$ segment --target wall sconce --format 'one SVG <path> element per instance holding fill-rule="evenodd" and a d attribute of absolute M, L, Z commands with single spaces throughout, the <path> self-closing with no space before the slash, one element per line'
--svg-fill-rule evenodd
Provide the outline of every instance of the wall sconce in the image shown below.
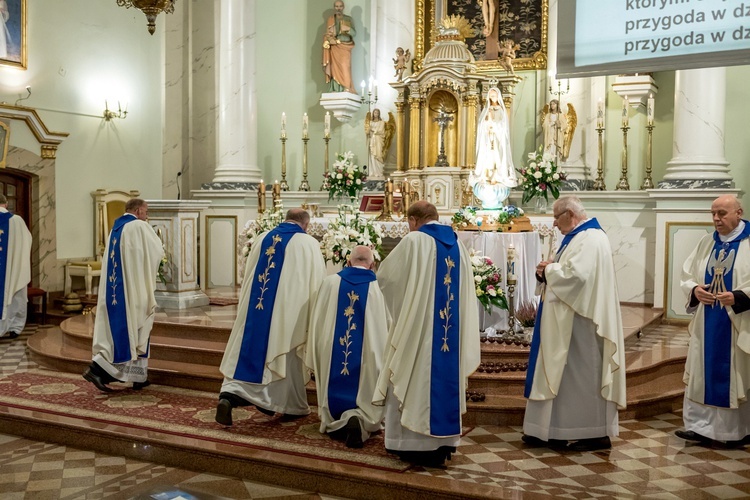
<path fill-rule="evenodd" d="M 103 117 L 105 121 L 109 121 L 115 118 L 121 119 L 125 119 L 127 115 L 127 109 L 123 110 L 121 107 L 119 100 L 118 103 L 118 111 L 109 110 L 107 101 L 105 99 L 105 109 L 103 113 Z"/>

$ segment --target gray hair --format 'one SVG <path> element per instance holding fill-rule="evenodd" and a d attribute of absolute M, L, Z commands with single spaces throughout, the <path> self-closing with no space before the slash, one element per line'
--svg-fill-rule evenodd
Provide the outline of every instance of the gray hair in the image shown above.
<path fill-rule="evenodd" d="M 352 266 L 357 266 L 368 267 L 373 264 L 374 260 L 374 256 L 372 251 L 368 246 L 359 245 L 354 247 L 350 255 L 350 261 Z"/>
<path fill-rule="evenodd" d="M 559 198 L 553 205 L 553 209 L 556 208 L 560 211 L 564 212 L 570 210 L 576 217 L 586 219 L 587 215 L 584 207 L 580 199 L 576 196 L 571 195 Z"/>

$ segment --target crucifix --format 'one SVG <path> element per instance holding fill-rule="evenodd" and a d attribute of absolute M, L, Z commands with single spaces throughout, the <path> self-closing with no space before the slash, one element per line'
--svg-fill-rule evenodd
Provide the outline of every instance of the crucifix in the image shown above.
<path fill-rule="evenodd" d="M 445 129 L 454 118 L 448 113 L 442 110 L 440 110 L 437 117 L 432 120 L 437 123 L 440 128 L 439 138 L 440 144 L 440 151 L 435 166 L 438 167 L 448 167 L 449 165 L 445 151 L 445 146 L 444 141 L 445 137 Z"/>
<path fill-rule="evenodd" d="M 709 286 L 708 292 L 713 295 L 715 299 L 712 305 L 713 306 L 717 305 L 718 301 L 716 298 L 718 294 L 727 292 L 724 281 L 724 276 L 727 268 L 725 251 L 723 248 L 719 253 L 718 257 L 713 267 L 713 278 Z"/>

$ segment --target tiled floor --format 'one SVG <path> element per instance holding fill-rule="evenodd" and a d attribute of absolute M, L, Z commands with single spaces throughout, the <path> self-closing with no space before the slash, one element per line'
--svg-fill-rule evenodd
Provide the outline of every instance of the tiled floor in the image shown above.
<path fill-rule="evenodd" d="M 529 447 L 522 443 L 520 427 L 479 426 L 470 430 L 446 468 L 410 468 L 399 477 L 430 478 L 443 484 L 448 481 L 461 482 L 461 491 L 476 493 L 498 490 L 494 497 L 538 498 L 750 498 L 750 448 L 730 450 L 721 447 L 707 448 L 686 443 L 672 433 L 682 425 L 680 412 L 621 422 L 619 438 L 613 440 L 613 448 L 607 452 L 571 453 Z M 115 457 L 7 436 L 0 436 L 0 498 L 133 498 L 158 488 L 178 486 L 206 499 L 206 494 L 236 498 L 323 498 L 305 493 L 241 480 L 199 473 L 123 458 Z M 631 338 L 627 344 L 628 356 L 657 356 L 672 349 L 685 350 L 686 338 L 684 327 L 664 326 L 640 339 Z M 30 328 L 16 341 L 0 340 L 0 377 L 34 367 L 25 355 L 25 339 L 34 329 Z M 176 322 L 201 321 L 201 317 L 232 315 L 227 309 L 179 315 Z"/>

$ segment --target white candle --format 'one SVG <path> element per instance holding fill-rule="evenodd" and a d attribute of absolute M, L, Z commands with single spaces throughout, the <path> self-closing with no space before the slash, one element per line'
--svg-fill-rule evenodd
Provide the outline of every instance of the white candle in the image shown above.
<path fill-rule="evenodd" d="M 604 128 L 604 104 L 602 99 L 599 99 L 598 103 L 597 104 L 597 120 L 596 124 L 597 128 L 602 129 Z"/>
<path fill-rule="evenodd" d="M 628 111 L 629 101 L 628 96 L 625 96 L 623 100 L 622 121 L 622 126 L 624 127 L 628 127 L 629 122 L 628 115 Z"/>
<path fill-rule="evenodd" d="M 377 102 L 378 97 L 378 93 L 377 80 L 375 80 L 374 83 L 374 98 Z"/>
<path fill-rule="evenodd" d="M 507 249 L 507 281 L 517 281 L 517 277 L 515 271 L 515 264 L 516 252 L 513 244 L 511 243 Z"/>
<path fill-rule="evenodd" d="M 647 125 L 649 126 L 653 126 L 654 122 L 654 99 L 652 94 L 650 94 L 647 103 Z"/>
<path fill-rule="evenodd" d="M 325 138 L 329 138 L 330 136 L 330 123 L 331 125 L 330 118 L 330 112 L 327 111 L 325 116 L 325 120 L 324 131 Z"/>
<path fill-rule="evenodd" d="M 361 82 L 361 93 L 363 100 L 365 96 L 365 82 L 363 79 Z"/>
<path fill-rule="evenodd" d="M 303 138 L 306 139 L 308 138 L 308 117 L 307 113 L 304 113 L 303 118 L 303 123 L 302 128 Z"/>
<path fill-rule="evenodd" d="M 368 88 L 368 92 L 370 92 L 371 93 L 373 89 L 373 78 L 371 75 L 369 78 Z"/>
<path fill-rule="evenodd" d="M 281 119 L 281 137 L 284 138 L 286 137 L 286 116 L 285 112 L 282 112 Z"/>

